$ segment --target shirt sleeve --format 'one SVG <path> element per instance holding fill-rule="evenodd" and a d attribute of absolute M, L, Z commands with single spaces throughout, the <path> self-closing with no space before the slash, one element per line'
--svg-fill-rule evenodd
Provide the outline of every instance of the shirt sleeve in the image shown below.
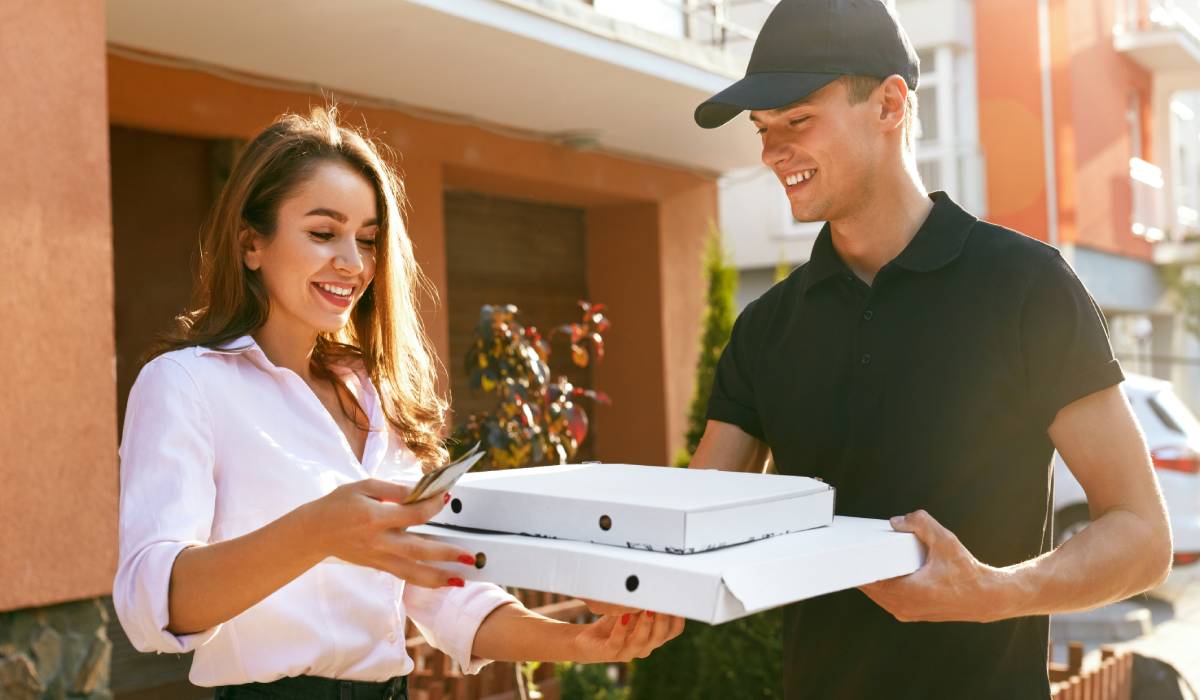
<path fill-rule="evenodd" d="M 403 601 L 406 612 L 428 642 L 454 659 L 464 674 L 475 674 L 492 661 L 473 656 L 472 650 L 478 629 L 489 614 L 502 605 L 519 602 L 515 598 L 494 584 L 468 581 L 464 587 L 432 589 L 406 584 L 403 593 Z"/>
<path fill-rule="evenodd" d="M 734 325 L 730 339 L 723 350 L 717 366 L 708 405 L 707 419 L 735 425 L 762 442 L 766 441 L 754 398 L 753 365 L 757 357 L 757 349 L 762 345 L 753 337 L 751 318 L 758 302 L 751 302 L 739 316 Z"/>
<path fill-rule="evenodd" d="M 1039 429 L 1048 429 L 1061 409 L 1078 399 L 1122 382 L 1125 378 L 1111 348 L 1102 312 L 1065 260 L 1056 251 L 1054 257 L 1040 272 L 1029 289 L 1022 313 L 1021 344 L 1033 419 Z"/>
<path fill-rule="evenodd" d="M 133 646 L 140 651 L 182 653 L 191 651 L 215 637 L 221 626 L 193 634 L 177 635 L 167 631 L 169 620 L 168 599 L 170 580 L 175 558 L 187 547 L 206 544 L 211 534 L 216 491 L 213 475 L 214 456 L 210 417 L 198 387 L 184 367 L 169 357 L 158 357 L 143 368 L 129 394 L 120 453 L 119 561 L 113 588 L 114 606 L 120 621 Z"/>

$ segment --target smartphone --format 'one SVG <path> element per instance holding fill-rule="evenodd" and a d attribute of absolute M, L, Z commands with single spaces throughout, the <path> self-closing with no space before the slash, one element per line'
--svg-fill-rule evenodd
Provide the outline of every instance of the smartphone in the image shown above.
<path fill-rule="evenodd" d="M 412 504 L 450 490 L 456 482 L 474 466 L 486 453 L 481 448 L 481 443 L 476 443 L 464 456 L 455 461 L 440 467 L 424 475 L 403 503 Z"/>

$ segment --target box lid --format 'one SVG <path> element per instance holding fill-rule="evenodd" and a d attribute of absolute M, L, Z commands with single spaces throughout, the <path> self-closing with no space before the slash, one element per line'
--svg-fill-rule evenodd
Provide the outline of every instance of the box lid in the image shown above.
<path fill-rule="evenodd" d="M 694 553 L 830 524 L 833 517 L 833 489 L 819 480 L 801 477 L 617 464 L 589 464 L 504 470 L 465 475 L 453 489 L 451 504 L 432 520 L 438 524 L 636 548 L 680 554 Z"/>

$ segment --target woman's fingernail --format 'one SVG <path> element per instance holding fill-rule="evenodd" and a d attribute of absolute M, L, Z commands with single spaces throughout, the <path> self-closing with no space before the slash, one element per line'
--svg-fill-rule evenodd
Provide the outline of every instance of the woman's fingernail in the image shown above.
<path fill-rule="evenodd" d="M 464 587 L 465 583 L 463 579 L 455 577 L 448 579 L 448 585 L 455 587 Z"/>
<path fill-rule="evenodd" d="M 892 526 L 898 526 L 904 524 L 904 516 L 894 516 L 890 518 L 890 522 Z"/>
<path fill-rule="evenodd" d="M 462 555 L 457 558 L 459 562 L 465 565 L 475 565 L 477 559 L 473 556 L 467 555 Z"/>
<path fill-rule="evenodd" d="M 654 615 L 655 614 L 651 611 L 646 611 L 645 615 L 646 614 L 649 617 L 653 617 Z"/>
<path fill-rule="evenodd" d="M 630 618 L 630 613 L 626 613 L 621 616 L 621 623 L 624 627 L 624 625 L 628 625 Z"/>
<path fill-rule="evenodd" d="M 448 504 L 451 500 L 451 496 L 448 492 L 444 494 L 444 499 L 443 497 L 444 504 Z"/>

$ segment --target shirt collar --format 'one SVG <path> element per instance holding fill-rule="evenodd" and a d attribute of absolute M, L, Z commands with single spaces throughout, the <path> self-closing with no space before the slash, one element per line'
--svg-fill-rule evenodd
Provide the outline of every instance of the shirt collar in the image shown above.
<path fill-rule="evenodd" d="M 913 238 L 892 264 L 916 272 L 929 272 L 945 266 L 958 257 L 973 225 L 977 219 L 957 205 L 943 191 L 930 194 L 933 206 L 929 214 Z M 827 222 L 816 239 L 807 267 L 807 277 L 806 290 L 836 275 L 851 275 L 851 271 L 840 258 L 833 245 L 830 226 Z"/>
<path fill-rule="evenodd" d="M 212 354 L 225 355 L 243 355 L 260 367 L 267 369 L 275 368 L 256 341 L 251 335 L 247 334 L 232 340 L 226 341 L 212 347 L 204 346 L 195 346 L 196 356 L 203 356 Z"/>

